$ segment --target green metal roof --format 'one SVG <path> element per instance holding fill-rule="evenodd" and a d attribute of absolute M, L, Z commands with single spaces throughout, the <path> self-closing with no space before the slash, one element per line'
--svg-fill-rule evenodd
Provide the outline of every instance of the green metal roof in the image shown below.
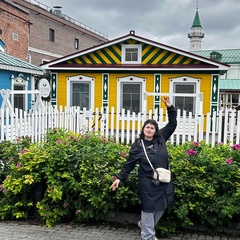
<path fill-rule="evenodd" d="M 29 63 L 14 57 L 0 51 L 0 69 L 11 71 L 25 72 L 26 73 L 43 75 L 43 70 L 42 68 Z"/>
<path fill-rule="evenodd" d="M 210 58 L 219 62 L 225 63 L 228 64 L 239 64 L 240 62 L 240 49 L 226 49 L 224 50 L 206 50 L 196 51 L 192 51 L 193 54 L 195 54 L 199 55 L 203 57 Z M 213 58 L 215 54 L 215 57 L 217 52 L 217 56 L 218 55 L 216 59 Z M 211 54 L 212 54 L 212 58 L 211 58 Z"/>
<path fill-rule="evenodd" d="M 193 27 L 202 27 L 200 20 L 199 14 L 197 9 L 195 16 L 192 26 Z"/>
<path fill-rule="evenodd" d="M 238 90 L 239 92 L 240 88 L 240 79 L 220 79 L 220 89 L 223 90 Z"/>

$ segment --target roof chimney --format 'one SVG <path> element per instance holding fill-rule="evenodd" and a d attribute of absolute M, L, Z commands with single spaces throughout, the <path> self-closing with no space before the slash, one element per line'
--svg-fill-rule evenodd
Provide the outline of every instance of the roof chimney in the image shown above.
<path fill-rule="evenodd" d="M 55 16 L 56 15 L 60 17 L 62 17 L 62 9 L 61 11 L 62 7 L 60 6 L 55 6 L 53 7 L 54 9 Z"/>

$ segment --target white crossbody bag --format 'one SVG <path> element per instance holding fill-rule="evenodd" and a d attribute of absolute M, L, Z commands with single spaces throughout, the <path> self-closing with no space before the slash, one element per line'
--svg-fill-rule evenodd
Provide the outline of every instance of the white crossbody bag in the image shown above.
<path fill-rule="evenodd" d="M 148 161 L 150 165 L 153 170 L 153 176 L 152 176 L 154 180 L 159 182 L 168 183 L 171 181 L 171 173 L 170 169 L 160 168 L 156 168 L 155 170 L 149 159 L 147 154 L 143 140 L 141 139 L 142 144 L 144 152 Z"/>

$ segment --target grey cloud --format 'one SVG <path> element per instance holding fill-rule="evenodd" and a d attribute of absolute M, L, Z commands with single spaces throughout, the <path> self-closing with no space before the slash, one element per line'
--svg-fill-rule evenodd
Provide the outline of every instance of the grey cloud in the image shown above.
<path fill-rule="evenodd" d="M 187 37 L 195 15 L 196 9 L 196 0 L 123 0 L 119 1 L 115 0 L 62 0 L 38 0 L 49 6 L 54 5 L 61 5 L 64 13 L 85 24 L 109 36 L 109 39 L 113 39 L 129 33 L 129 30 L 134 29 L 138 35 L 158 41 L 162 43 L 170 45 L 177 48 L 181 48 L 185 50 L 189 50 L 189 40 Z M 199 14 L 205 36 L 202 42 L 202 49 L 208 49 L 240 48 L 239 42 L 240 32 L 240 22 L 239 18 L 240 6 L 240 0 L 198 0 L 199 6 Z"/>

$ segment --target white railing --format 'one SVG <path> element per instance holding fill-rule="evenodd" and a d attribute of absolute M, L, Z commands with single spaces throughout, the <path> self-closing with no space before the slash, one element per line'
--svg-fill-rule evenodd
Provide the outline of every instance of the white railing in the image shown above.
<path fill-rule="evenodd" d="M 12 109 L 6 108 L 0 110 L 0 141 L 9 140 L 13 140 L 22 136 L 30 136 L 33 142 L 44 141 L 46 131 L 50 128 L 60 128 L 79 133 L 83 133 L 87 131 L 97 131 L 107 138 L 111 137 L 115 138 L 117 142 L 131 143 L 139 136 L 143 124 L 146 119 L 153 118 L 159 123 L 159 128 L 163 127 L 167 123 L 166 110 L 161 109 L 158 115 L 156 111 L 149 110 L 147 113 L 132 114 L 128 111 L 123 110 L 118 114 L 113 107 L 97 109 L 94 112 L 83 110 L 77 107 L 67 107 L 63 108 L 62 106 L 58 109 L 54 106 L 46 106 L 30 113 L 25 112 L 16 108 L 13 115 L 11 113 Z M 214 145 L 219 142 L 237 144 L 240 142 L 240 111 L 226 109 L 212 114 L 194 116 L 184 110 L 182 115 L 180 110 L 177 111 L 177 118 L 178 124 L 176 130 L 169 140 L 174 144 L 181 144 L 188 141 L 194 141 L 198 142 L 204 140 L 209 144 Z"/>

